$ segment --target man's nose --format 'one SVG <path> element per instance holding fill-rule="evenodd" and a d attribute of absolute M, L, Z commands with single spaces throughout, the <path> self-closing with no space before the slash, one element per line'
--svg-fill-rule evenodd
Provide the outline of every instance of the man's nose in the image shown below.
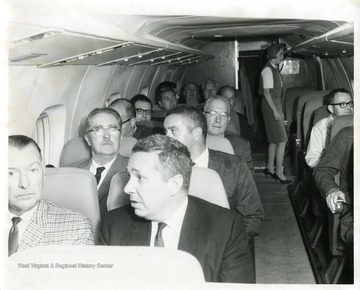
<path fill-rule="evenodd" d="M 24 189 L 28 188 L 30 184 L 29 182 L 28 175 L 27 177 L 26 173 L 20 173 L 19 180 L 19 186 L 20 188 L 24 188 Z"/>
<path fill-rule="evenodd" d="M 108 130 L 108 128 L 104 128 L 103 138 L 107 138 L 106 139 L 110 138 L 109 128 Z"/>

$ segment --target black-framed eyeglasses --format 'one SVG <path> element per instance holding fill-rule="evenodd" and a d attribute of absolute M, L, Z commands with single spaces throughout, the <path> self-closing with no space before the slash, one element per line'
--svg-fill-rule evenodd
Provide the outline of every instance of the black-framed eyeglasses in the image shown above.
<path fill-rule="evenodd" d="M 106 130 L 111 135 L 115 135 L 122 131 L 121 130 L 121 129 L 115 126 L 109 126 L 107 127 L 100 126 L 96 127 L 86 132 L 88 133 L 92 132 L 97 136 L 102 136 L 104 135 Z"/>
<path fill-rule="evenodd" d="M 137 108 L 136 111 L 136 113 L 141 115 L 145 113 L 146 115 L 150 115 L 152 114 L 152 110 L 151 109 L 147 109 L 147 110 L 141 108 Z"/>
<path fill-rule="evenodd" d="M 339 105 L 341 109 L 342 108 L 346 108 L 349 104 L 350 107 L 354 107 L 354 101 L 349 101 L 349 102 L 333 103 L 329 105 Z"/>
<path fill-rule="evenodd" d="M 211 119 L 214 119 L 218 117 L 219 115 L 222 120 L 227 120 L 230 116 L 227 112 L 223 112 L 219 113 L 215 111 L 208 111 L 204 113 L 207 114 L 208 114 Z"/>

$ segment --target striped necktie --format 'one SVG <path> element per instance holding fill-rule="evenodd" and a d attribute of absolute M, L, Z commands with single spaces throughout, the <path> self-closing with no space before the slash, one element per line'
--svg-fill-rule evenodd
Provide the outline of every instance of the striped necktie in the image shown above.
<path fill-rule="evenodd" d="M 21 222 L 22 219 L 19 217 L 13 217 L 12 220 L 12 226 L 9 232 L 8 247 L 8 256 L 12 255 L 17 249 L 19 241 L 18 242 L 19 234 L 19 230 L 18 223 Z"/>

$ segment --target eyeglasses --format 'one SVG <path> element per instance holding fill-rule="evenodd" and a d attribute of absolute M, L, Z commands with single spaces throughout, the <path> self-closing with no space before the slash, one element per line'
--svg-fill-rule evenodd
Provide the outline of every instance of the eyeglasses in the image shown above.
<path fill-rule="evenodd" d="M 137 108 L 136 111 L 136 113 L 141 115 L 145 113 L 146 115 L 150 115 L 152 114 L 152 110 L 150 109 L 144 110 L 146 109 Z"/>
<path fill-rule="evenodd" d="M 87 133 L 93 132 L 96 136 L 103 136 L 105 133 L 105 129 L 111 135 L 115 135 L 122 131 L 121 130 L 121 129 L 115 126 L 110 126 L 106 127 L 98 126 L 88 131 Z"/>
<path fill-rule="evenodd" d="M 219 115 L 221 119 L 222 120 L 227 120 L 230 116 L 229 114 L 225 112 L 219 113 L 215 111 L 211 111 L 209 112 L 205 112 L 205 114 L 208 114 L 211 119 L 214 119 L 218 117 Z"/>
<path fill-rule="evenodd" d="M 333 103 L 329 105 L 338 105 L 342 108 L 346 108 L 349 104 L 350 107 L 354 107 L 354 103 L 353 101 L 349 101 L 349 102 Z"/>

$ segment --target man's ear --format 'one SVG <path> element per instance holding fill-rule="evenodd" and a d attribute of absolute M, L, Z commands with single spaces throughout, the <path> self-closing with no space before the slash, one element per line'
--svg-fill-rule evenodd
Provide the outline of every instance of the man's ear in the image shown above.
<path fill-rule="evenodd" d="M 89 142 L 87 134 L 86 133 L 84 137 L 86 141 L 86 143 L 87 143 L 89 147 L 91 147 L 90 144 L 90 142 Z"/>
<path fill-rule="evenodd" d="M 162 101 L 160 99 L 158 102 L 159 107 L 162 108 L 163 108 Z"/>
<path fill-rule="evenodd" d="M 184 181 L 183 179 L 183 176 L 179 174 L 177 174 L 169 179 L 170 191 L 170 195 L 172 196 L 176 195 L 181 189 Z"/>
<path fill-rule="evenodd" d="M 327 109 L 332 115 L 333 113 L 333 106 L 331 105 L 327 105 Z"/>
<path fill-rule="evenodd" d="M 202 133 L 202 129 L 200 127 L 196 127 L 198 128 L 193 129 L 192 133 L 196 141 L 198 141 L 201 137 Z"/>

